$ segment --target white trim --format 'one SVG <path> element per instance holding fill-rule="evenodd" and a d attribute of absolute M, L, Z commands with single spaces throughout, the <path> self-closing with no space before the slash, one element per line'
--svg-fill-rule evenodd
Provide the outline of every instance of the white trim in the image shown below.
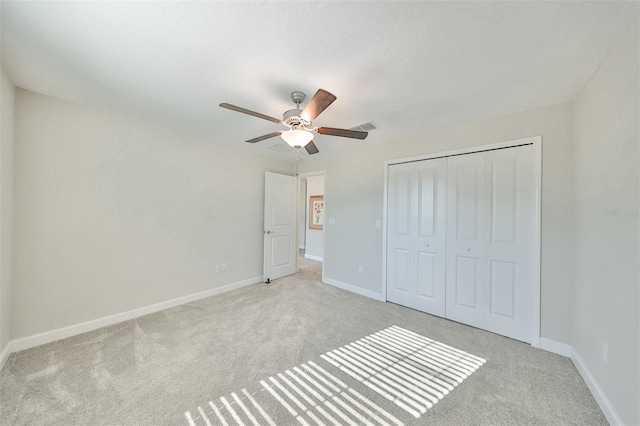
<path fill-rule="evenodd" d="M 384 295 L 350 284 L 346 283 L 327 277 L 323 277 L 322 282 L 329 285 L 354 293 L 380 301 L 385 302 Z"/>
<path fill-rule="evenodd" d="M 184 304 L 216 295 L 257 283 L 262 282 L 262 277 L 259 276 L 248 279 L 201 292 L 136 309 L 101 318 L 41 333 L 10 341 L 7 347 L 11 353 L 20 351 L 101 328 Z"/>
<path fill-rule="evenodd" d="M 388 205 L 388 180 L 389 166 L 391 163 L 385 161 L 384 170 L 383 197 L 383 207 L 382 230 L 383 234 L 382 237 L 383 241 L 382 254 L 382 297 L 385 302 L 387 299 L 387 227 L 388 215 L 387 211 Z"/>
<path fill-rule="evenodd" d="M 299 218 L 300 220 L 300 206 L 301 198 L 300 200 L 301 184 L 302 180 L 299 175 L 294 175 L 296 182 L 296 206 L 295 210 L 296 216 L 296 240 L 299 245 L 298 249 L 298 253 L 296 253 L 295 264 L 295 269 L 296 273 L 300 272 L 298 259 L 299 255 L 299 250 L 305 250 L 306 238 L 305 234 L 304 242 L 305 244 L 300 245 L 300 238 L 301 236 Z M 305 199 L 306 197 L 306 186 L 305 188 Z M 264 263 L 264 257 L 263 259 L 263 265 Z M 297 170 L 297 163 L 296 168 Z"/>
<path fill-rule="evenodd" d="M 542 179 L 542 136 L 535 136 L 520 139 L 464 148 L 385 161 L 384 166 L 383 201 L 383 248 L 382 277 L 382 298 L 386 301 L 387 287 L 386 270 L 387 255 L 386 251 L 387 245 L 387 217 L 388 183 L 388 169 L 390 165 L 419 161 L 449 156 L 466 154 L 497 149 L 508 148 L 532 143 L 534 152 L 533 166 L 534 196 L 534 219 L 532 273 L 532 302 L 533 306 L 531 319 L 532 325 L 531 340 L 530 344 L 534 347 L 540 347 L 540 329 L 541 325 L 540 310 L 541 278 L 540 274 L 541 262 L 541 201 Z"/>
<path fill-rule="evenodd" d="M 571 356 L 573 363 L 577 369 L 606 418 L 610 425 L 622 425 L 624 424 L 620 417 L 607 397 L 604 391 L 601 389 L 596 380 L 581 358 L 574 349 Z"/>
<path fill-rule="evenodd" d="M 321 262 L 323 261 L 323 258 L 320 256 L 310 255 L 305 253 L 304 257 L 308 259 L 309 259 Z"/>
<path fill-rule="evenodd" d="M 539 339 L 539 348 L 543 350 L 567 357 L 572 357 L 573 349 L 570 345 L 545 338 L 541 337 Z"/>
<path fill-rule="evenodd" d="M 8 342 L 0 354 L 0 371 L 2 371 L 9 357 L 13 351 L 11 349 L 11 342 Z"/>
<path fill-rule="evenodd" d="M 449 156 L 460 155 L 472 153 L 505 148 L 528 144 L 534 144 L 541 141 L 541 136 L 534 136 L 536 137 L 531 137 L 483 145 L 469 147 L 452 150 L 426 154 L 403 158 L 385 161 L 385 167 L 394 164 L 419 161 Z"/>
<path fill-rule="evenodd" d="M 319 170 L 317 171 L 307 172 L 303 173 L 299 173 L 297 176 L 300 178 L 305 178 L 316 176 L 321 176 L 325 174 L 325 170 Z"/>
<path fill-rule="evenodd" d="M 540 337 L 539 340 L 539 348 L 563 356 L 570 357 L 578 372 L 588 387 L 591 393 L 607 420 L 612 425 L 623 425 L 623 422 L 603 390 L 600 387 L 598 383 L 582 359 L 573 347 L 567 344 Z"/>
<path fill-rule="evenodd" d="M 531 323 L 531 346 L 536 347 L 540 347 L 541 324 L 541 227 L 541 209 L 542 173 L 542 137 L 539 136 L 532 139 L 534 153 L 533 164 L 534 202 L 534 227 L 533 231 L 532 266 L 532 300 Z"/>

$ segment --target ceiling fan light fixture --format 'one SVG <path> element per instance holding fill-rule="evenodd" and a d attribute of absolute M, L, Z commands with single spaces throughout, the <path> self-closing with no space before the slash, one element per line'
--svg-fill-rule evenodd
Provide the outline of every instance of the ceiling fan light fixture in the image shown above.
<path fill-rule="evenodd" d="M 314 133 L 306 130 L 295 129 L 291 129 L 286 131 L 281 134 L 282 139 L 288 144 L 293 147 L 301 147 L 305 146 L 314 139 Z"/>

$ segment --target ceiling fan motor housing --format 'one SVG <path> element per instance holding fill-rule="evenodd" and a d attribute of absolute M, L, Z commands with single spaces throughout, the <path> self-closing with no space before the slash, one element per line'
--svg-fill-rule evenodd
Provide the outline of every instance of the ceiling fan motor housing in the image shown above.
<path fill-rule="evenodd" d="M 307 129 L 311 126 L 312 122 L 304 119 L 300 117 L 302 110 L 298 109 L 293 109 L 285 112 L 283 116 L 283 123 L 292 129 L 296 129 L 300 127 Z"/>

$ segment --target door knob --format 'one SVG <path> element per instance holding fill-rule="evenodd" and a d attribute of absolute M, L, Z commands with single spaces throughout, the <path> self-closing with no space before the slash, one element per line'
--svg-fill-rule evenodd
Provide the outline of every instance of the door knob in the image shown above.
<path fill-rule="evenodd" d="M 426 247 L 428 248 L 430 246 L 429 243 L 426 243 L 425 246 Z"/>
<path fill-rule="evenodd" d="M 471 250 L 470 247 L 466 247 L 465 249 L 466 251 L 470 251 Z"/>
<path fill-rule="evenodd" d="M 270 234 L 273 232 L 269 230 L 268 230 L 264 232 L 266 233 L 264 234 Z"/>

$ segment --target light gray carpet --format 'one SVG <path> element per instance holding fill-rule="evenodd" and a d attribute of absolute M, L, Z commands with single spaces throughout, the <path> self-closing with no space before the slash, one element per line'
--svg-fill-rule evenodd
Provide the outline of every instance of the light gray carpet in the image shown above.
<path fill-rule="evenodd" d="M 220 424 L 216 409 L 229 425 L 237 424 L 234 414 L 245 424 L 269 424 L 257 405 L 275 425 L 321 422 L 331 424 L 329 417 L 341 424 L 385 423 L 462 425 L 467 424 L 608 424 L 570 360 L 510 339 L 391 304 L 378 302 L 321 283 L 319 263 L 302 259 L 301 273 L 266 284 L 259 284 L 11 355 L 0 376 L 0 425 L 58 424 L 63 425 L 130 424 L 159 425 Z M 407 389 L 398 391 L 399 382 L 405 383 Z M 421 384 L 416 377 L 432 377 Z"/>

